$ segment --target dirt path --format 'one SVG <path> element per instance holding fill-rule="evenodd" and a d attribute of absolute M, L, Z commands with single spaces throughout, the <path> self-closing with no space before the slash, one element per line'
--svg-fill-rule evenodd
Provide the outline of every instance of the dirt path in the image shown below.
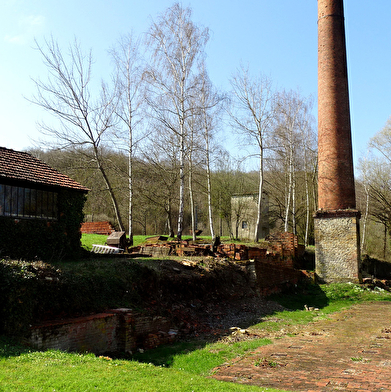
<path fill-rule="evenodd" d="M 261 347 L 249 355 L 237 360 L 232 364 L 218 368 L 214 377 L 222 380 L 292 391 L 341 391 L 368 392 L 391 391 L 391 303 L 381 302 L 359 304 L 352 308 L 331 316 L 328 320 L 319 321 L 306 326 L 299 335 L 275 340 L 273 345 Z"/>

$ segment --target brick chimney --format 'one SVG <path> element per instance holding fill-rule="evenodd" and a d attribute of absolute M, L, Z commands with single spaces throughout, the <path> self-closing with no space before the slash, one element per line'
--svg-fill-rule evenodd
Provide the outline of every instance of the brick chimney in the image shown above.
<path fill-rule="evenodd" d="M 356 208 L 352 152 L 348 83 L 343 6 L 343 0 L 318 0 L 318 155 L 318 166 L 319 170 L 318 181 L 318 208 L 328 210 L 351 209 Z"/>
<path fill-rule="evenodd" d="M 343 0 L 318 0 L 318 210 L 315 216 L 316 273 L 320 280 L 325 282 L 346 281 L 360 281 L 359 223 L 360 213 L 356 209 L 351 132 L 345 35 L 344 20 Z"/>

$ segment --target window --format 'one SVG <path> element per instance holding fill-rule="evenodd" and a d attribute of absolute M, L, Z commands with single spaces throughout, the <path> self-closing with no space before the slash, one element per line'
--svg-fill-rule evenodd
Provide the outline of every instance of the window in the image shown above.
<path fill-rule="evenodd" d="M 57 219 L 57 193 L 53 192 L 22 187 L 0 184 L 0 216 L 6 216 L 31 218 L 52 219 Z"/>
<path fill-rule="evenodd" d="M 248 228 L 248 224 L 247 221 L 242 221 L 242 229 L 247 229 Z"/>

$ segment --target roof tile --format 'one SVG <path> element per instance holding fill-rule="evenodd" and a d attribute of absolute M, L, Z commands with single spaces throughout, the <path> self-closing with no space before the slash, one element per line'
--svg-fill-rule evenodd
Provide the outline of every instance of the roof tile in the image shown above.
<path fill-rule="evenodd" d="M 0 178 L 6 178 L 31 182 L 52 186 L 56 186 L 75 189 L 75 190 L 88 191 L 89 189 L 65 175 L 52 168 L 42 161 L 34 157 L 30 153 L 16 151 L 2 147 L 0 147 Z"/>

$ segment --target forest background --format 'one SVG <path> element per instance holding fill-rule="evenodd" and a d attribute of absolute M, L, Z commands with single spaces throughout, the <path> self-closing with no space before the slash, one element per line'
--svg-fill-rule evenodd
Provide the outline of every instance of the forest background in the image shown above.
<path fill-rule="evenodd" d="M 46 140 L 29 152 L 91 189 L 84 210 L 86 220 L 108 220 L 119 230 L 126 230 L 130 239 L 135 234 L 166 234 L 179 237 L 201 230 L 206 236 L 228 235 L 234 238 L 247 207 L 242 202 L 231 206 L 232 195 L 261 195 L 266 191 L 269 199 L 269 224 L 272 231 L 290 231 L 296 233 L 305 245 L 313 244 L 313 214 L 317 208 L 317 153 L 316 126 L 312 113 L 313 97 L 303 97 L 299 91 L 278 89 L 267 75 L 253 75 L 247 66 L 240 65 L 230 81 L 231 91 L 218 91 L 208 76 L 205 46 L 209 38 L 209 29 L 193 23 L 191 10 L 176 3 L 153 21 L 147 33 L 139 37 L 132 35 L 124 36 L 108 50 L 114 67 L 108 71 L 106 80 L 98 83 L 94 79 L 94 64 L 92 52 L 84 50 L 77 40 L 67 48 L 60 47 L 54 37 L 36 45 L 48 70 L 47 78 L 35 79 L 36 93 L 30 100 L 60 119 L 60 126 L 43 123 L 39 126 Z M 370 151 L 357 167 L 357 203 L 362 214 L 361 227 L 361 251 L 377 258 L 387 258 L 391 223 L 391 122 L 370 141 Z M 262 209 L 262 200 L 258 197 L 258 222 Z M 254 231 L 253 240 L 258 240 L 258 233 Z"/>

